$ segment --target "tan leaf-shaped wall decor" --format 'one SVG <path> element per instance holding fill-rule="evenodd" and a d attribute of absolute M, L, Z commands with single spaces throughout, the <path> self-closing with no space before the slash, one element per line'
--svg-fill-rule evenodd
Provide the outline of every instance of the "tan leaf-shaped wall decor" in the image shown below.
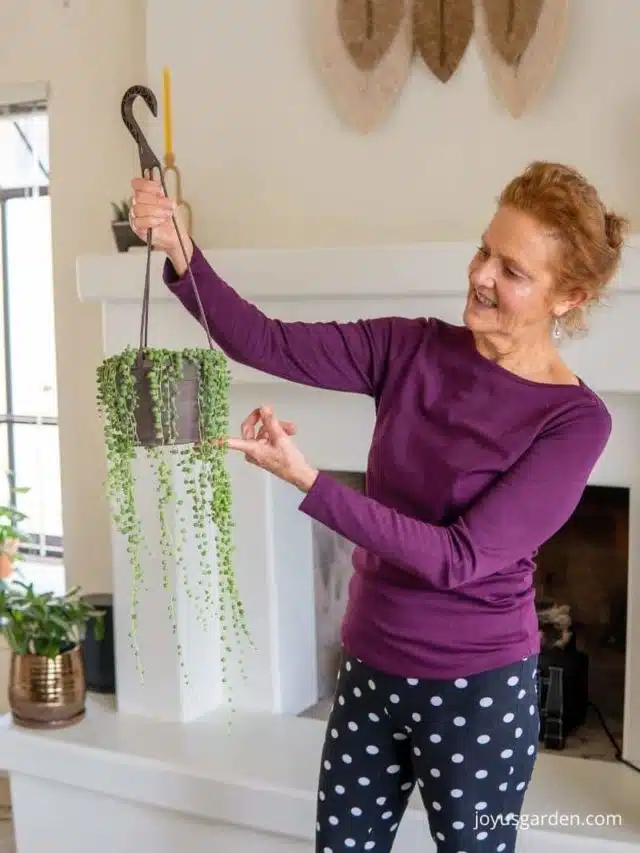
<path fill-rule="evenodd" d="M 475 36 L 479 52 L 485 68 L 490 86 L 496 98 L 502 102 L 513 117 L 518 118 L 541 96 L 551 82 L 567 34 L 569 0 L 544 0 L 537 27 L 518 64 L 513 66 L 506 62 L 493 46 L 482 0 L 477 0 Z"/>
<path fill-rule="evenodd" d="M 361 133 L 368 133 L 388 117 L 408 79 L 413 57 L 412 22 L 412 0 L 403 0 L 403 13 L 394 39 L 375 67 L 369 71 L 363 71 L 356 66 L 343 40 L 338 19 L 338 0 L 310 0 L 309 17 L 310 36 L 314 53 L 325 84 L 340 117 L 351 128 Z"/>
<path fill-rule="evenodd" d="M 440 81 L 446 82 L 450 79 L 462 60 L 471 38 L 474 26 L 474 13 L 473 0 L 414 0 L 414 41 L 417 49 L 426 65 Z"/>
<path fill-rule="evenodd" d="M 483 0 L 488 30 L 494 47 L 507 63 L 512 65 L 517 64 L 535 33 L 539 20 L 544 0 Z"/>
<path fill-rule="evenodd" d="M 390 48 L 398 32 L 404 14 L 405 6 L 404 0 L 338 0 L 337 5 L 338 23 L 341 35 L 347 50 L 356 66 L 362 71 L 372 71 Z"/>

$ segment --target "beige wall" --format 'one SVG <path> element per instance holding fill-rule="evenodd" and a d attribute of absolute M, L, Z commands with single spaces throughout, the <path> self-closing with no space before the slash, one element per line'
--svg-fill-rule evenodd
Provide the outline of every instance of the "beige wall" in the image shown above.
<path fill-rule="evenodd" d="M 50 84 L 51 180 L 56 328 L 63 493 L 63 515 L 68 580 L 91 591 L 110 588 L 110 561 L 107 514 L 102 484 L 104 477 L 102 439 L 95 408 L 95 369 L 101 355 L 101 323 L 98 308 L 80 303 L 76 296 L 75 259 L 79 253 L 112 250 L 109 201 L 126 196 L 134 162 L 131 141 L 119 118 L 119 99 L 124 90 L 144 74 L 144 6 L 141 0 L 70 0 L 66 9 L 62 0 L 5 0 L 0 6 L 0 88 L 41 80 Z"/>
<path fill-rule="evenodd" d="M 511 119 L 491 95 L 473 42 L 455 78 L 443 86 L 418 63 L 389 123 L 364 139 L 341 126 L 311 62 L 304 28 L 304 11 L 312 0 L 239 0 L 210 3 L 182 0 L 180 19 L 176 23 L 172 0 L 154 0 L 149 6 L 147 45 L 151 85 L 158 87 L 162 63 L 170 63 L 174 76 L 177 155 L 185 174 L 185 193 L 193 204 L 198 238 L 209 245 L 288 245 L 463 238 L 476 239 L 503 183 L 532 158 L 559 158 L 585 169 L 611 202 L 624 207 L 640 222 L 640 76 L 632 70 L 637 66 L 640 1 L 571 0 L 568 40 L 549 93 L 532 112 L 519 120 Z"/>
<path fill-rule="evenodd" d="M 74 260 L 79 253 L 112 250 L 108 201 L 125 194 L 137 164 L 118 116 L 119 98 L 127 86 L 144 78 L 146 61 L 151 85 L 160 95 L 162 66 L 168 64 L 173 72 L 176 151 L 184 173 L 184 192 L 193 205 L 197 239 L 206 246 L 306 245 L 478 237 L 502 184 L 533 157 L 570 161 L 588 172 L 609 200 L 640 222 L 640 75 L 634 74 L 640 18 L 640 1 L 572 0 L 568 41 L 548 95 L 529 114 L 517 121 L 510 118 L 491 94 L 473 44 L 451 83 L 442 86 L 417 62 L 390 122 L 369 137 L 360 137 L 341 126 L 310 58 L 303 13 L 308 0 L 235 0 L 223 3 L 181 0 L 179 16 L 174 0 L 148 0 L 145 59 L 143 0 L 70 0 L 66 9 L 62 0 L 12 0 L 0 6 L 0 86 L 43 79 L 51 82 L 52 194 L 65 534 L 70 578 L 91 589 L 108 587 L 109 555 L 107 513 L 102 491 L 103 453 L 94 400 L 94 370 L 100 356 L 100 320 L 96 308 L 76 300 Z M 149 138 L 161 142 L 159 123 Z"/>

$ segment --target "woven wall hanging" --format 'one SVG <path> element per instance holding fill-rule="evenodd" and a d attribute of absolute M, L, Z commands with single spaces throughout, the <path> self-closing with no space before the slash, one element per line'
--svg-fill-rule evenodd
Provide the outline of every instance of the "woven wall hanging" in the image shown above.
<path fill-rule="evenodd" d="M 337 5 L 338 24 L 343 42 L 356 67 L 363 71 L 372 71 L 390 48 L 398 33 L 405 11 L 405 0 L 338 0 Z"/>
<path fill-rule="evenodd" d="M 487 27 L 494 48 L 509 65 L 517 65 L 536 31 L 544 0 L 483 0 L 483 4 Z"/>
<path fill-rule="evenodd" d="M 447 82 L 457 69 L 466 51 L 474 29 L 474 13 L 473 0 L 414 0 L 413 21 L 415 47 L 427 66 L 440 81 Z"/>
<path fill-rule="evenodd" d="M 475 34 L 479 52 L 485 68 L 490 86 L 495 96 L 507 109 L 513 117 L 518 118 L 539 98 L 549 85 L 553 76 L 559 56 L 566 39 L 569 0 L 543 0 L 537 26 L 517 65 L 510 65 L 495 48 L 490 33 L 484 4 L 487 0 L 478 0 Z"/>
<path fill-rule="evenodd" d="M 359 62 L 373 66 L 368 71 L 357 66 L 350 48 L 344 43 L 344 13 L 339 7 L 344 0 L 310 0 L 310 34 L 316 59 L 325 84 L 339 115 L 348 126 L 361 133 L 368 133 L 388 117 L 408 79 L 413 57 L 412 22 L 412 0 L 402 0 L 402 9 L 395 33 L 386 49 L 382 49 L 387 37 L 372 35 L 369 41 L 377 44 L 376 48 L 359 49 Z M 368 22 L 373 27 L 391 21 L 393 17 L 375 13 L 377 2 Z"/>

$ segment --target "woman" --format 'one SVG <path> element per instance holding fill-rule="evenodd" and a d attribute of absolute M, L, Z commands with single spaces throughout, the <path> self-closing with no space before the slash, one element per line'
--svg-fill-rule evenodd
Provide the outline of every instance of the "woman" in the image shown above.
<path fill-rule="evenodd" d="M 562 334 L 580 328 L 587 308 L 597 301 L 618 267 L 626 221 L 606 210 L 593 187 L 576 171 L 558 164 L 534 163 L 504 189 L 495 213 L 471 262 L 463 325 L 455 326 L 435 319 L 389 317 L 350 323 L 285 323 L 268 318 L 220 279 L 185 234 L 184 242 L 212 336 L 231 359 L 301 384 L 370 395 L 376 404 L 376 422 L 368 464 L 365 496 L 313 468 L 293 443 L 294 426 L 280 422 L 267 406 L 250 413 L 230 447 L 305 493 L 299 509 L 355 543 L 354 571 L 342 633 L 345 655 L 326 735 L 319 780 L 316 850 L 325 853 L 350 849 L 388 853 L 415 784 L 424 802 L 438 853 L 515 850 L 517 824 L 536 756 L 539 726 L 536 679 L 539 638 L 534 603 L 534 553 L 569 519 L 608 440 L 612 422 L 603 402 L 563 363 L 556 346 Z M 188 311 L 200 317 L 187 267 L 170 218 L 173 206 L 156 183 L 135 179 L 131 223 L 139 237 L 152 227 L 154 246 L 166 252 L 165 281 Z"/>

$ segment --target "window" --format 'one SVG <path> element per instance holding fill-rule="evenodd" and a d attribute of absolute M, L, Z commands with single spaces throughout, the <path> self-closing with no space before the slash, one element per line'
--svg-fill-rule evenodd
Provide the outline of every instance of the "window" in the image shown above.
<path fill-rule="evenodd" d="M 49 182 L 49 125 L 45 102 L 0 107 L 0 242 L 2 302 L 0 306 L 0 466 L 0 476 L 0 499 L 14 504 L 28 516 L 24 526 L 32 541 L 25 549 L 33 558 L 63 557 L 63 543 L 53 298 L 52 251 Z M 16 487 L 29 489 L 26 494 L 16 492 Z"/>

